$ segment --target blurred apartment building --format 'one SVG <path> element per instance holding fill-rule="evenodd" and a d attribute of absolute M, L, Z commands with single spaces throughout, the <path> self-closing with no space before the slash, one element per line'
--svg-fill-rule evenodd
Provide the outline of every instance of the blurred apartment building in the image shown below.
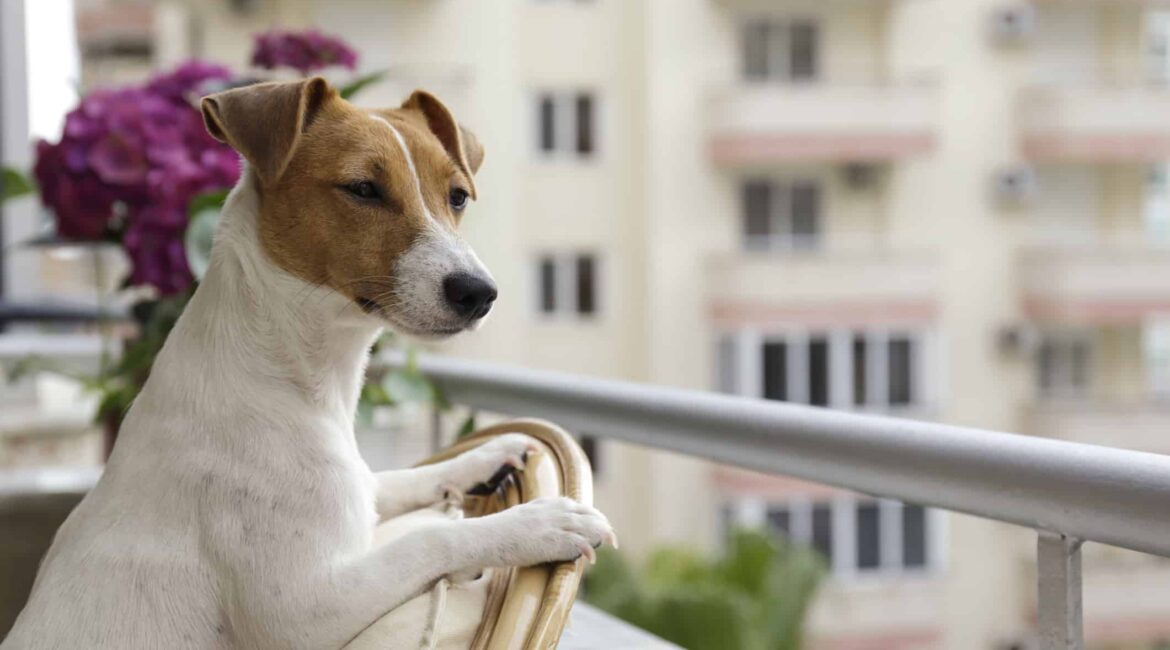
<path fill-rule="evenodd" d="M 1170 370 L 1170 103 L 1170 19 L 1156 0 L 430 0 L 217 0 L 149 3 L 77 0 L 79 34 L 86 85 L 130 79 L 193 54 L 245 67 L 252 33 L 275 26 L 315 26 L 346 38 L 362 52 L 364 70 L 389 68 L 391 79 L 360 98 L 365 105 L 393 105 L 417 85 L 436 91 L 487 146 L 478 202 L 465 221 L 466 235 L 501 282 L 502 297 L 484 329 L 447 347 L 450 353 L 517 364 L 1168 453 Z M 833 572 L 812 615 L 810 645 L 815 648 L 1026 648 L 1035 619 L 1032 535 L 1003 526 L 613 443 L 597 444 L 598 501 L 636 552 L 667 542 L 716 547 L 729 525 L 760 526 L 823 551 Z M 1091 648 L 1154 648 L 1170 641 L 1170 565 L 1120 551 L 1086 550 L 1086 637 Z M 53 277 L 42 273 L 41 291 L 53 291 Z"/>

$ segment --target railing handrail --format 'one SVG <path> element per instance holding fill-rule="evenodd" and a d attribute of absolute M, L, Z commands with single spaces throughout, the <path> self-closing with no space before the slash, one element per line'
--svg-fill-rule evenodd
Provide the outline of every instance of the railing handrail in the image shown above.
<path fill-rule="evenodd" d="M 781 474 L 866 493 L 997 520 L 1081 540 L 1090 540 L 1157 555 L 1170 556 L 1170 456 L 961 427 L 844 412 L 712 393 L 526 369 L 426 355 L 417 361 L 422 372 L 440 385 L 450 402 L 491 412 L 547 418 L 575 432 L 673 451 L 765 472 Z M 387 357 L 391 365 L 403 364 L 403 357 Z"/>

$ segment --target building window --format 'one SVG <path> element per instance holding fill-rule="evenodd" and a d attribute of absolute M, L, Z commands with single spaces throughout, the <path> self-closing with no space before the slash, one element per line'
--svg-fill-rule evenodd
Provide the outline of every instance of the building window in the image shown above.
<path fill-rule="evenodd" d="M 1146 371 L 1147 388 L 1151 396 L 1161 398 L 1170 397 L 1170 319 L 1165 316 L 1156 316 L 1148 319 L 1142 324 L 1142 331 L 1143 360 Z"/>
<path fill-rule="evenodd" d="M 1054 397 L 1083 395 L 1087 391 L 1089 380 L 1090 342 L 1087 334 L 1069 332 L 1043 334 L 1037 353 L 1037 376 L 1040 392 L 1045 396 Z"/>
<path fill-rule="evenodd" d="M 539 99 L 539 126 L 540 130 L 539 147 L 542 152 L 553 152 L 556 147 L 556 132 L 557 130 L 555 100 L 550 96 L 545 95 Z"/>
<path fill-rule="evenodd" d="M 542 156 L 581 159 L 590 159 L 597 153 L 598 137 L 598 114 L 597 99 L 592 92 L 541 92 L 536 95 L 536 137 L 537 149 Z"/>
<path fill-rule="evenodd" d="M 811 526 L 806 527 L 812 532 L 808 540 L 790 538 L 792 541 L 810 546 L 829 561 L 833 556 L 833 516 L 831 503 L 819 503 L 813 505 L 811 511 Z"/>
<path fill-rule="evenodd" d="M 881 564 L 881 537 L 880 530 L 881 526 L 879 506 L 877 502 L 863 502 L 856 505 L 856 565 L 859 570 L 870 570 L 879 568 Z"/>
<path fill-rule="evenodd" d="M 905 568 L 920 568 L 927 566 L 927 548 L 928 544 L 927 529 L 927 511 L 922 506 L 905 504 L 902 509 L 902 563 Z"/>
<path fill-rule="evenodd" d="M 763 396 L 768 399 L 783 401 L 788 401 L 788 376 L 789 368 L 787 343 L 780 341 L 770 341 L 764 343 L 762 348 L 763 390 Z"/>
<path fill-rule="evenodd" d="M 815 80 L 819 73 L 820 34 L 818 24 L 809 20 L 789 20 L 763 18 L 746 21 L 741 30 L 742 52 L 742 70 L 745 78 L 752 81 L 784 81 L 789 82 Z"/>
<path fill-rule="evenodd" d="M 734 386 L 736 394 L 834 408 L 884 411 L 919 407 L 926 403 L 926 334 L 910 331 L 859 330 L 757 335 L 753 332 L 734 332 L 723 334 L 716 351 L 721 387 Z"/>
<path fill-rule="evenodd" d="M 854 406 L 865 406 L 868 402 L 868 387 L 870 382 L 868 371 L 868 341 L 866 335 L 859 333 L 855 333 L 852 338 L 851 360 L 852 372 L 853 402 Z"/>
<path fill-rule="evenodd" d="M 746 250 L 760 250 L 764 251 L 814 249 L 821 243 L 822 198 L 820 185 L 813 181 L 786 182 L 756 179 L 745 182 L 742 187 L 741 200 L 742 205 L 744 246 Z"/>
<path fill-rule="evenodd" d="M 545 256 L 540 259 L 539 266 L 540 299 L 541 311 L 547 313 L 554 313 L 557 309 L 557 291 L 556 262 L 554 258 Z"/>
<path fill-rule="evenodd" d="M 538 312 L 549 315 L 568 314 L 580 317 L 591 317 L 599 311 L 599 272 L 597 256 L 589 253 L 562 255 L 545 254 L 538 258 L 536 272 L 538 289 L 537 296 Z"/>
<path fill-rule="evenodd" d="M 914 343 L 908 336 L 897 336 L 889 338 L 888 345 L 888 403 L 893 406 L 906 406 L 912 404 L 914 400 L 913 390 L 914 366 Z"/>
<path fill-rule="evenodd" d="M 1170 170 L 1166 163 L 1151 164 L 1147 170 L 1143 201 L 1143 217 L 1146 235 L 1149 240 L 1163 245 L 1170 241 Z"/>
<path fill-rule="evenodd" d="M 841 496 L 831 500 L 811 501 L 800 499 L 784 502 L 767 503 L 763 508 L 763 524 L 769 532 L 790 542 L 817 550 L 838 576 L 881 573 L 920 572 L 935 564 L 932 538 L 936 522 L 922 506 L 856 496 Z M 761 521 L 746 514 L 754 509 L 732 507 L 729 526 L 759 526 Z"/>

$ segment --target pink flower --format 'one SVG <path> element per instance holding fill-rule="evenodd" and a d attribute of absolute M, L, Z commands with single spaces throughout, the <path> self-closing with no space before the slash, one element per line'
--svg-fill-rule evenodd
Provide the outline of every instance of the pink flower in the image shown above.
<path fill-rule="evenodd" d="M 182 230 L 159 225 L 186 220 L 186 208 L 165 207 L 152 205 L 140 210 L 127 228 L 123 238 L 123 245 L 132 263 L 130 284 L 137 286 L 147 285 L 154 286 L 163 295 L 172 295 L 186 290 L 194 280 L 187 262 Z"/>
<path fill-rule="evenodd" d="M 192 101 L 201 94 L 231 81 L 227 68 L 193 60 L 140 86 L 92 92 L 67 117 L 62 138 L 58 143 L 38 142 L 34 169 L 43 203 L 53 211 L 60 236 L 81 240 L 120 239 L 133 264 L 130 285 L 155 287 L 163 296 L 183 291 L 193 282 L 183 248 L 189 201 L 200 193 L 232 187 L 241 173 L 237 153 L 209 136 Z M 115 205 L 125 206 L 126 222 L 114 221 Z"/>
<path fill-rule="evenodd" d="M 147 171 L 147 161 L 142 148 L 125 137 L 111 133 L 94 144 L 89 150 L 88 164 L 103 182 L 113 185 L 134 185 L 143 182 Z"/>
<path fill-rule="evenodd" d="M 353 71 L 357 64 L 357 53 L 339 38 L 327 36 L 316 30 L 297 32 L 274 30 L 256 36 L 252 59 L 252 65 L 266 69 L 273 69 L 284 67 L 295 69 L 303 75 L 316 70 L 339 65 Z"/>

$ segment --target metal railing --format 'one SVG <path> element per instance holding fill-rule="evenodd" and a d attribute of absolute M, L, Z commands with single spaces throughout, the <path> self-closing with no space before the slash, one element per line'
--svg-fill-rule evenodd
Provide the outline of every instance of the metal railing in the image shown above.
<path fill-rule="evenodd" d="M 497 413 L 547 418 L 575 432 L 678 452 L 754 470 L 791 476 L 878 496 L 959 512 L 1032 528 L 1038 532 L 1037 553 L 1040 648 L 1083 648 L 1081 610 L 1081 542 L 1094 541 L 1170 558 L 1170 456 L 952 426 L 853 414 L 791 404 L 426 356 L 418 361 L 420 370 L 438 384 L 451 403 Z"/>

